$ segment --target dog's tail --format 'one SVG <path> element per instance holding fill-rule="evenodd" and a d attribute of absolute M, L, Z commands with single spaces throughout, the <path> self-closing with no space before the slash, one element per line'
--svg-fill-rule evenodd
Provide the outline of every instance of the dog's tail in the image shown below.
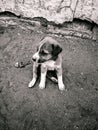
<path fill-rule="evenodd" d="M 58 83 L 57 75 L 55 69 L 54 71 L 50 71 L 50 69 L 47 73 L 47 78 L 56 83 Z"/>

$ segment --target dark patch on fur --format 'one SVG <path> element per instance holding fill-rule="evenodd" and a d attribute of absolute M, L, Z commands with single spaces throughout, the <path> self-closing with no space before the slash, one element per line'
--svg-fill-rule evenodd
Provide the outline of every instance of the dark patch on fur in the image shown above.
<path fill-rule="evenodd" d="M 58 54 L 62 52 L 62 48 L 58 45 L 56 45 L 52 44 L 53 51 L 52 54 L 54 57 L 57 56 L 58 56 Z"/>

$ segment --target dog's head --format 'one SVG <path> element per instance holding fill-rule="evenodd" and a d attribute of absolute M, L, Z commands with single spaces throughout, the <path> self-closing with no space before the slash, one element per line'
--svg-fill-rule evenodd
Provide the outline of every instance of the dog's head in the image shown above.
<path fill-rule="evenodd" d="M 52 38 L 51 37 L 47 37 L 42 40 L 41 41 L 38 47 L 37 48 L 37 52 L 33 55 L 32 60 L 33 58 L 33 61 L 40 63 L 42 63 L 49 60 L 56 60 L 59 54 L 60 52 L 61 54 L 62 49 L 58 42 Z"/>

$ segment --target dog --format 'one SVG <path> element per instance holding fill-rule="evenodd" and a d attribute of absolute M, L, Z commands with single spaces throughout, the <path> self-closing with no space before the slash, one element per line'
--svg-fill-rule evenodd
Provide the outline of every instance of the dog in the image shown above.
<path fill-rule="evenodd" d="M 47 71 L 56 70 L 57 77 L 59 90 L 64 90 L 65 88 L 65 86 L 63 82 L 62 73 L 62 59 L 61 55 L 62 49 L 60 45 L 56 40 L 51 37 L 48 36 L 42 39 L 37 47 L 37 51 L 32 57 L 33 63 L 34 61 L 33 68 L 33 77 L 31 81 L 28 86 L 30 88 L 34 86 L 36 82 L 37 78 L 37 69 L 40 64 L 41 68 L 41 76 L 39 86 L 40 89 L 44 89 L 45 88 L 45 84 L 46 80 Z"/>

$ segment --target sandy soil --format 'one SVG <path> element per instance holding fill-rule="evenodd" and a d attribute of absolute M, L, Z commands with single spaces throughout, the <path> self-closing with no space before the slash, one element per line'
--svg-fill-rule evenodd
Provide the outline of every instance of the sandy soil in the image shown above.
<path fill-rule="evenodd" d="M 30 89 L 28 88 L 28 84 L 32 77 L 32 68 L 33 64 L 28 65 L 23 68 L 15 68 L 14 64 L 18 61 L 26 61 L 31 58 L 32 54 L 36 51 L 36 45 L 40 40 L 43 36 L 47 36 L 44 32 L 40 33 L 31 30 L 27 30 L 23 29 L 18 26 L 10 26 L 6 28 L 0 26 L 0 130 L 98 130 L 98 42 L 93 41 L 86 39 L 62 37 L 57 37 L 53 35 L 51 36 L 58 40 L 63 48 L 63 73 L 64 83 L 66 87 L 67 91 L 63 91 L 62 93 L 58 90 L 58 86 L 54 83 L 47 79 L 46 86 L 47 87 L 43 90 L 38 89 L 39 79 L 34 88 Z"/>

